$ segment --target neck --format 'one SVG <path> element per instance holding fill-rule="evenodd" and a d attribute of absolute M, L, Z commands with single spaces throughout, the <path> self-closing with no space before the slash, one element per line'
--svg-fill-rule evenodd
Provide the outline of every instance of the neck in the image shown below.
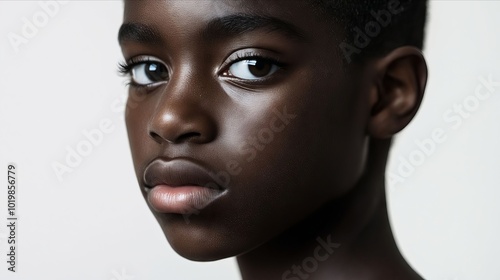
<path fill-rule="evenodd" d="M 329 202 L 305 220 L 272 240 L 245 254 L 238 256 L 237 260 L 243 280 L 262 280 L 273 279 L 292 280 L 355 279 L 359 280 L 370 279 L 421 279 L 409 266 L 402 257 L 393 238 L 388 217 L 385 196 L 385 182 L 384 177 L 387 153 L 390 145 L 389 141 L 372 141 L 366 171 L 360 181 L 342 199 Z"/>

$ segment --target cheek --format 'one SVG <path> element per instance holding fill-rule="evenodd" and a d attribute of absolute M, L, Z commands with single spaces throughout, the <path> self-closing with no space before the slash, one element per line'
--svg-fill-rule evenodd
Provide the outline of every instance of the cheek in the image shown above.
<path fill-rule="evenodd" d="M 148 112 L 143 103 L 138 103 L 138 97 L 133 98 L 131 93 L 126 105 L 125 116 L 125 120 L 128 138 L 135 170 L 138 172 L 138 168 L 143 164 L 146 159 L 150 149 L 148 143 L 152 141 L 148 135 L 147 126 L 149 116 L 143 112 Z"/>
<path fill-rule="evenodd" d="M 192 217 L 192 223 L 186 225 L 183 220 L 171 226 L 164 225 L 162 218 L 158 219 L 171 243 L 182 254 L 189 252 L 213 252 L 211 257 L 235 255 L 254 247 L 279 234 L 309 215 L 327 201 L 338 197 L 347 190 L 355 179 L 362 146 L 362 122 L 356 116 L 356 100 L 341 90 L 332 90 L 336 85 L 316 83 L 306 84 L 302 81 L 314 79 L 305 77 L 276 91 L 272 95 L 250 96 L 242 101 L 226 100 L 212 110 L 220 129 L 215 141 L 192 147 L 197 150 L 196 156 L 210 163 L 221 180 L 226 180 L 230 190 L 226 198 L 200 214 Z M 126 114 L 126 124 L 136 172 L 159 152 L 158 144 L 148 136 L 148 122 L 154 105 L 152 99 L 136 104 L 128 100 Z M 184 240 L 191 240 L 188 245 Z"/>
<path fill-rule="evenodd" d="M 321 87 L 297 88 L 285 99 L 277 99 L 265 107 L 260 106 L 249 118 L 230 121 L 225 125 L 235 128 L 230 135 L 232 146 L 224 156 L 227 161 L 232 160 L 234 174 L 230 177 L 232 212 L 238 219 L 245 218 L 232 229 L 236 232 L 246 232 L 249 237 L 245 242 L 255 242 L 278 234 L 309 215 L 329 200 L 336 199 L 352 187 L 358 179 L 363 160 L 364 148 L 363 122 L 353 107 L 356 100 L 341 97 L 339 92 L 322 91 Z M 305 93 L 313 93 L 305 97 Z"/>
<path fill-rule="evenodd" d="M 364 163 L 364 157 L 366 150 L 366 137 L 365 130 L 368 108 L 368 104 L 358 90 L 344 87 L 344 83 L 330 79 L 315 80 L 311 76 L 308 80 L 315 81 L 308 85 L 300 84 L 293 85 L 294 90 L 289 101 L 288 111 L 296 116 L 278 137 L 273 148 L 277 150 L 282 150 L 280 157 L 284 158 L 284 168 L 288 168 L 300 175 L 300 187 L 307 188 L 319 197 L 332 199 L 342 194 L 352 187 L 359 177 Z"/>

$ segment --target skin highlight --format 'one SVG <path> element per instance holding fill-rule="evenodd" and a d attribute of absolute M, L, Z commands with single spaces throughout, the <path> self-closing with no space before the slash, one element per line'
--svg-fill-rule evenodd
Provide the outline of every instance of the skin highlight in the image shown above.
<path fill-rule="evenodd" d="M 142 192 L 172 248 L 180 255 L 191 260 L 210 261 L 236 256 L 243 279 L 421 279 L 400 254 L 392 234 L 386 206 L 384 172 L 392 136 L 404 128 L 414 117 L 422 101 L 427 77 L 427 69 L 421 50 L 404 45 L 387 54 L 345 67 L 339 46 L 342 40 L 331 31 L 334 26 L 318 17 L 304 1 L 244 1 L 222 0 L 186 1 L 129 0 L 125 2 L 124 25 L 120 30 L 119 41 L 132 78 L 126 114 L 126 124 L 136 174 Z M 151 200 L 163 201 L 162 188 L 156 198 L 150 195 L 153 182 L 164 180 L 181 180 L 172 175 L 161 177 L 161 168 L 176 160 L 188 161 L 211 176 L 213 188 L 221 193 L 216 198 L 191 209 L 166 207 L 159 210 Z M 192 171 L 178 176 L 192 185 Z M 316 249 L 325 242 L 336 243 L 336 247 Z M 137 83 L 152 81 L 145 86 Z"/>

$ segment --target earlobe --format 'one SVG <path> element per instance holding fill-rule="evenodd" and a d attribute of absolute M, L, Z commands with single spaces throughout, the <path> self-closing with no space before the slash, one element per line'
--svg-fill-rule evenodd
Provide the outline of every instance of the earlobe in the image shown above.
<path fill-rule="evenodd" d="M 405 46 L 396 49 L 387 55 L 376 60 L 373 82 L 370 88 L 371 114 L 368 126 L 368 132 L 372 137 L 382 139 L 390 138 L 408 125 L 415 115 L 422 101 L 427 80 L 427 68 L 425 60 L 422 53 L 418 48 Z"/>

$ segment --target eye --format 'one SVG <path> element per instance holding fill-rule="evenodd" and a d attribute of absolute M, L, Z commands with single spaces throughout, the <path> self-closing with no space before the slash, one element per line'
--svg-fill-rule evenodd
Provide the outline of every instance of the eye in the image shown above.
<path fill-rule="evenodd" d="M 168 69 L 161 63 L 152 61 L 137 63 L 136 65 L 131 67 L 131 78 L 134 83 L 141 86 L 145 86 L 154 84 L 160 82 L 167 81 L 169 77 Z"/>
<path fill-rule="evenodd" d="M 280 69 L 281 67 L 277 65 L 277 63 L 272 60 L 264 58 L 256 58 L 243 59 L 235 62 L 231 64 L 228 70 L 223 74 L 227 76 L 231 76 L 246 80 L 256 80 L 264 78 L 271 75 Z"/>

